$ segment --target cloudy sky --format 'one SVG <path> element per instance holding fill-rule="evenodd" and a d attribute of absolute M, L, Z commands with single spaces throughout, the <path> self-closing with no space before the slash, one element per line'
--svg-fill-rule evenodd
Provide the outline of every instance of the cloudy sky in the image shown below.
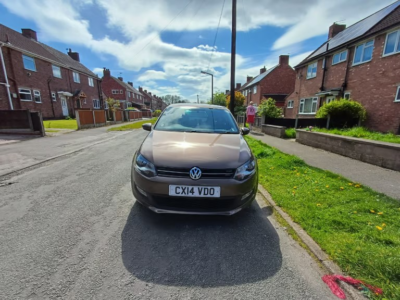
<path fill-rule="evenodd" d="M 215 74 L 214 91 L 225 91 L 230 86 L 230 54 L 231 0 L 0 0 L 0 22 L 18 32 L 22 28 L 30 28 L 37 31 L 39 40 L 63 52 L 70 48 L 80 53 L 82 63 L 101 76 L 103 67 L 109 68 L 114 76 L 122 76 L 125 81 L 133 81 L 135 87 L 142 86 L 160 96 L 167 94 L 176 94 L 192 101 L 196 100 L 198 94 L 202 100 L 208 100 L 210 96 L 210 77 L 199 72 L 206 69 Z M 289 54 L 292 67 L 326 40 L 329 27 L 334 21 L 350 25 L 395 1 L 393 0 L 261 0 L 237 0 L 237 55 L 236 82 L 244 83 L 247 75 L 256 76 L 263 65 L 269 68 L 277 64 L 279 54 Z M 220 16 L 221 20 L 215 45 L 214 43 Z"/>

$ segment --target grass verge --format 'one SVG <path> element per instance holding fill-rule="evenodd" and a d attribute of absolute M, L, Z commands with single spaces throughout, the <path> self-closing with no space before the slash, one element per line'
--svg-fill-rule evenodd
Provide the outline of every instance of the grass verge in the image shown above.
<path fill-rule="evenodd" d="M 392 133 L 382 133 L 370 131 L 363 127 L 352 127 L 354 128 L 344 129 L 333 129 L 317 128 L 313 128 L 313 131 L 333 134 L 351 137 L 368 139 L 371 140 L 386 142 L 395 143 L 400 143 L 400 136 L 398 136 Z"/>
<path fill-rule="evenodd" d="M 297 222 L 346 273 L 355 278 L 360 279 L 370 284 L 383 288 L 385 299 L 400 299 L 400 202 L 333 173 L 309 166 L 303 161 L 295 156 L 285 154 L 251 137 L 245 137 L 258 160 L 260 175 L 259 182 L 268 190 L 275 202 Z"/>
<path fill-rule="evenodd" d="M 61 130 L 47 129 L 46 128 L 45 132 L 54 133 L 58 132 Z"/>
<path fill-rule="evenodd" d="M 285 138 L 289 138 L 292 139 L 296 138 L 296 129 L 292 128 L 289 128 L 285 130 Z"/>
<path fill-rule="evenodd" d="M 129 124 L 124 125 L 117 127 L 109 128 L 108 131 L 126 131 L 130 130 L 137 129 L 141 128 L 143 124 L 147 123 L 151 123 L 153 124 L 156 122 L 157 118 L 153 118 L 149 120 L 145 120 Z"/>
<path fill-rule="evenodd" d="M 48 121 L 43 121 L 44 127 L 47 128 L 66 129 L 72 129 L 76 130 L 78 129 L 77 122 L 76 120 L 46 120 Z"/>

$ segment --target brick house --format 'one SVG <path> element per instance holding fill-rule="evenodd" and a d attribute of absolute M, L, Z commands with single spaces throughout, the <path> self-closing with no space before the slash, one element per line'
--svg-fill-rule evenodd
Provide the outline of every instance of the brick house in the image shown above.
<path fill-rule="evenodd" d="M 41 112 L 44 118 L 60 118 L 70 115 L 74 116 L 76 108 L 100 108 L 102 101 L 101 87 L 98 77 L 80 62 L 79 53 L 70 51 L 66 54 L 38 41 L 36 31 L 29 29 L 22 29 L 22 34 L 0 24 L 0 55 L 5 62 L 0 69 L 0 109 L 28 109 Z"/>
<path fill-rule="evenodd" d="M 247 76 L 247 82 L 242 86 L 236 86 L 246 99 L 245 104 L 246 105 L 252 101 L 255 105 L 259 105 L 263 98 L 272 98 L 276 101 L 276 105 L 280 107 L 284 107 L 286 96 L 292 93 L 294 89 L 296 72 L 294 70 L 289 64 L 289 55 L 281 55 L 279 58 L 279 64 L 267 70 L 265 67 L 261 68 L 259 76 L 253 77 Z"/>
<path fill-rule="evenodd" d="M 144 95 L 133 87 L 133 83 L 129 82 L 125 83 L 122 77 L 117 78 L 112 76 L 109 69 L 104 68 L 103 72 L 102 85 L 102 89 L 107 98 L 112 98 L 119 101 L 122 109 L 125 109 L 132 106 L 141 109 L 144 105 Z"/>
<path fill-rule="evenodd" d="M 359 102 L 367 109 L 367 120 L 365 125 L 371 129 L 385 132 L 390 131 L 400 133 L 400 6 L 400 2 L 396 2 L 347 28 L 345 25 L 333 24 L 329 29 L 328 40 L 299 64 L 295 68 L 297 74 L 294 92 L 286 98 L 286 104 L 285 117 L 291 118 L 300 117 L 314 117 L 319 107 L 336 99 L 341 98 L 351 99 Z"/>
<path fill-rule="evenodd" d="M 156 95 L 155 95 L 148 91 L 143 89 L 142 87 L 139 87 L 139 92 L 141 92 L 144 96 L 144 103 L 147 107 L 148 108 L 153 110 L 159 110 L 157 109 L 163 110 L 166 106 L 162 99 Z"/>

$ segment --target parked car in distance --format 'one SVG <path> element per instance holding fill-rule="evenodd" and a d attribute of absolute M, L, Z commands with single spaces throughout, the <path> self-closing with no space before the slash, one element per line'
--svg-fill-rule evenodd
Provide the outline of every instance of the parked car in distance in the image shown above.
<path fill-rule="evenodd" d="M 258 169 L 256 160 L 243 136 L 250 132 L 247 128 L 239 129 L 237 123 L 228 109 L 220 106 L 197 104 L 172 104 L 165 109 L 153 127 L 150 123 L 144 124 L 143 129 L 150 132 L 133 158 L 131 174 L 132 191 L 138 202 L 157 213 L 197 214 L 206 215 L 233 215 L 251 204 L 256 195 L 258 183 Z"/>

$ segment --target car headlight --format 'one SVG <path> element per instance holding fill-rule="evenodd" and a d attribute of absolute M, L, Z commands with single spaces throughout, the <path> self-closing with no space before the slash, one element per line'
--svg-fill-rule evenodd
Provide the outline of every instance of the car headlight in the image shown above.
<path fill-rule="evenodd" d="M 152 177 L 156 176 L 156 170 L 154 164 L 153 164 L 142 155 L 140 154 L 138 154 L 135 161 L 135 169 L 142 174 L 147 177 Z"/>
<path fill-rule="evenodd" d="M 248 161 L 237 169 L 235 174 L 234 179 L 241 181 L 242 181 L 248 178 L 256 172 L 256 161 L 254 157 Z"/>

